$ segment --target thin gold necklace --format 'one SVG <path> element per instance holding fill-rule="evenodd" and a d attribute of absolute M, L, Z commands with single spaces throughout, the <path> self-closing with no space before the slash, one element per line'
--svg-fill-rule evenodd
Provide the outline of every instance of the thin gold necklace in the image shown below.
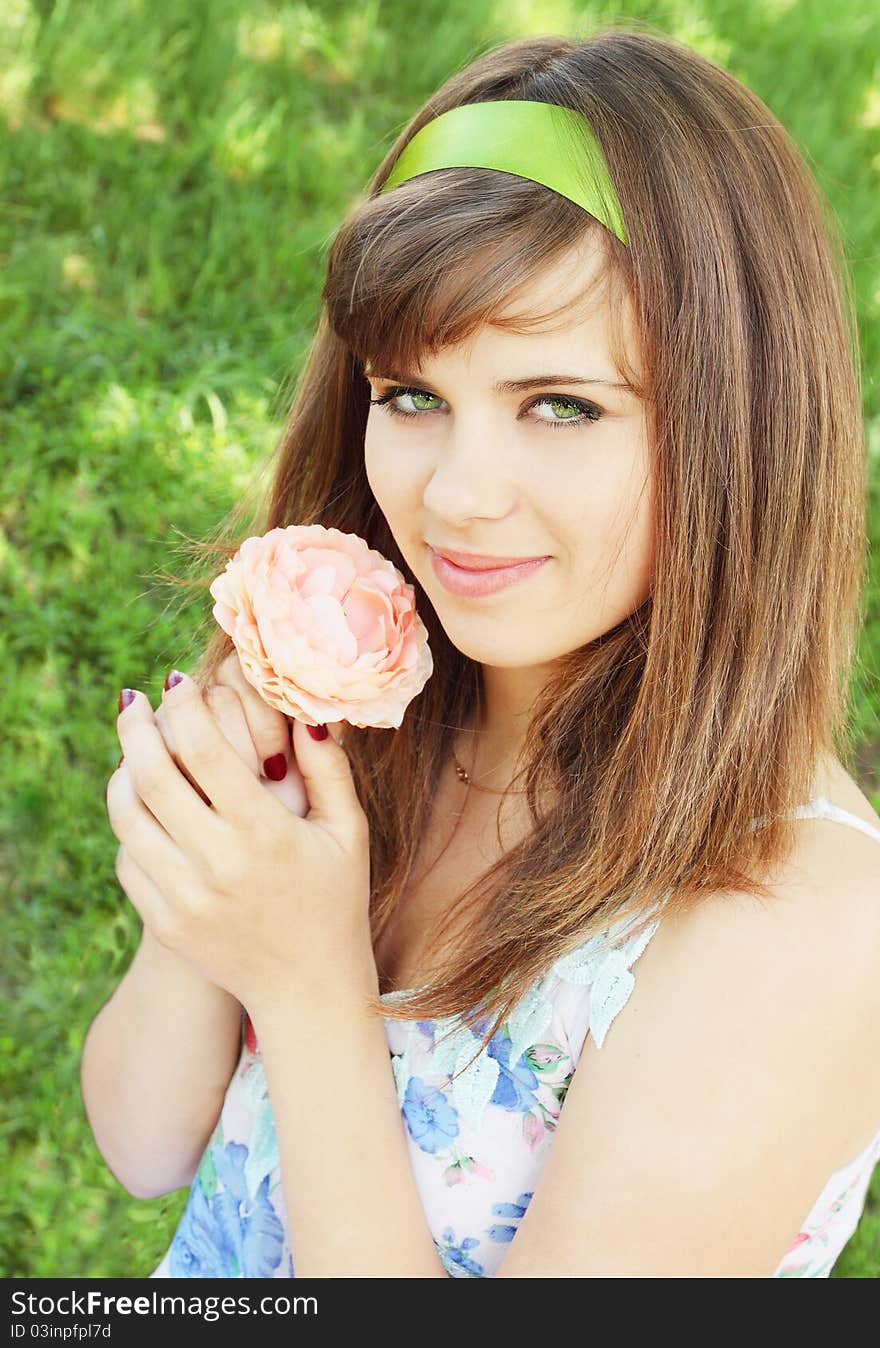
<path fill-rule="evenodd" d="M 456 772 L 459 780 L 477 790 L 501 795 L 512 794 L 526 794 L 525 789 L 518 790 L 500 789 L 484 786 L 472 781 L 469 775 L 465 769 L 460 763 L 453 749 L 452 754 Z"/>

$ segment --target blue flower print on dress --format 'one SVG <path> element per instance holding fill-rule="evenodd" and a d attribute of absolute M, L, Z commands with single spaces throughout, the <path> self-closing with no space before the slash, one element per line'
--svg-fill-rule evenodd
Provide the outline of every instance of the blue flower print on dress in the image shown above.
<path fill-rule="evenodd" d="M 479 1238 L 466 1237 L 457 1246 L 452 1226 L 448 1226 L 442 1232 L 443 1244 L 433 1241 L 445 1270 L 453 1277 L 483 1277 L 485 1272 L 484 1266 L 470 1257 L 468 1251 L 480 1244 Z"/>
<path fill-rule="evenodd" d="M 185 1212 L 173 1240 L 170 1251 L 170 1276 L 177 1278 L 226 1278 L 235 1260 L 235 1251 L 228 1232 L 218 1226 L 210 1204 L 199 1184 L 194 1180 Z"/>
<path fill-rule="evenodd" d="M 512 1041 L 505 1025 L 489 1042 L 487 1053 L 498 1062 L 500 1068 L 497 1081 L 490 1103 L 510 1111 L 525 1113 L 538 1107 L 535 1091 L 538 1086 L 538 1078 L 531 1068 L 525 1055 L 521 1055 L 517 1063 L 511 1068 L 509 1061 Z"/>
<path fill-rule="evenodd" d="M 441 1088 L 425 1082 L 420 1076 L 409 1078 L 402 1107 L 404 1118 L 410 1135 L 422 1151 L 433 1155 L 447 1147 L 460 1131 L 457 1112 L 449 1103 Z"/>
<path fill-rule="evenodd" d="M 515 1203 L 497 1203 L 492 1205 L 492 1211 L 494 1215 L 519 1221 L 524 1215 L 529 1203 L 533 1196 L 532 1192 L 520 1193 Z M 507 1224 L 496 1224 L 488 1229 L 487 1234 L 491 1241 L 503 1243 L 510 1243 L 519 1227 Z"/>
<path fill-rule="evenodd" d="M 229 1141 L 225 1147 L 212 1146 L 193 1183 L 188 1204 L 173 1241 L 170 1256 L 171 1277 L 271 1277 L 281 1262 L 284 1238 L 282 1225 L 268 1196 L 270 1176 L 265 1175 L 255 1196 L 249 1199 L 243 1176 L 249 1149 L 243 1144 Z M 209 1195 L 203 1186 L 206 1176 L 212 1190 L 211 1171 L 222 1186 Z"/>

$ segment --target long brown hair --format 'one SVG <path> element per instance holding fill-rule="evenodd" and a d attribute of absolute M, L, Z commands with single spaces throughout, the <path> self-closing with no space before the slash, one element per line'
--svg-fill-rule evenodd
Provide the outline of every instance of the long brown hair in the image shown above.
<path fill-rule="evenodd" d="M 371 924 L 377 942 L 407 884 L 453 736 L 481 708 L 482 669 L 452 645 L 372 497 L 362 457 L 370 391 L 362 368 L 418 368 L 422 358 L 494 321 L 521 287 L 591 231 L 605 250 L 607 280 L 630 296 L 642 344 L 643 381 L 618 350 L 615 359 L 646 402 L 656 484 L 656 553 L 650 598 L 615 628 L 560 659 L 533 712 L 522 760 L 532 831 L 451 904 L 441 931 L 466 904 L 476 915 L 433 981 L 409 999 L 372 1004 L 376 1014 L 401 1019 L 490 1016 L 484 1044 L 554 961 L 625 914 L 635 921 L 665 895 L 668 911 L 687 909 L 709 894 L 739 889 L 769 900 L 766 878 L 790 854 L 796 834 L 787 812 L 808 797 L 821 754 L 851 752 L 847 693 L 858 641 L 866 563 L 866 464 L 854 302 L 836 222 L 793 139 L 758 97 L 727 72 L 644 24 L 632 22 L 599 30 L 583 40 L 555 36 L 508 42 L 487 51 L 436 90 L 398 136 L 332 241 L 317 328 L 272 465 L 273 483 L 256 516 L 244 523 L 245 502 L 198 549 L 210 581 L 247 534 L 293 523 L 318 523 L 357 533 L 391 560 L 414 587 L 434 659 L 434 673 L 397 730 L 346 728 L 345 745 L 371 833 Z M 465 102 L 510 98 L 548 101 L 584 113 L 604 150 L 630 236 L 627 248 L 575 204 L 528 180 L 487 170 L 445 169 L 378 193 L 404 145 L 430 118 Z M 233 644 L 212 627 L 194 676 L 205 688 Z"/>

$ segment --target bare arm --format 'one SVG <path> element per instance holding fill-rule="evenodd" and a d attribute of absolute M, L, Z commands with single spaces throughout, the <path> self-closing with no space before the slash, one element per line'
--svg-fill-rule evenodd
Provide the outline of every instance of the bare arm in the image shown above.
<path fill-rule="evenodd" d="M 162 946 L 145 927 L 141 943 L 122 982 L 94 1019 L 86 1036 L 81 1063 L 81 1085 L 84 1107 L 99 1150 L 119 1182 L 136 1198 L 153 1198 L 191 1182 L 221 1110 L 225 1092 L 237 1062 L 240 1048 L 241 1006 L 234 996 L 205 979 L 177 954 Z"/>
<path fill-rule="evenodd" d="M 82 1101 L 99 1150 L 120 1183 L 135 1197 L 151 1198 L 191 1183 L 215 1125 L 240 1052 L 241 1006 L 235 997 L 213 983 L 183 957 L 163 946 L 146 926 L 139 947 L 121 983 L 93 1020 L 85 1039 L 81 1063 Z M 263 701 L 242 675 L 236 653 L 227 658 L 205 696 L 225 736 L 259 777 L 262 760 L 283 753 L 291 769 L 282 781 L 264 780 L 264 785 L 292 810 L 304 815 L 306 800 L 301 776 L 293 761 L 287 719 Z M 175 751 L 160 711 L 155 717 L 173 757 Z"/>

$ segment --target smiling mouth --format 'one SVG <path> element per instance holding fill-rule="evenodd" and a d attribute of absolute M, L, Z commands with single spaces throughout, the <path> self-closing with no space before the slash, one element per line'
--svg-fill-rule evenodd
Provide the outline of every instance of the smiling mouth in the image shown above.
<path fill-rule="evenodd" d="M 523 557 L 499 557 L 465 553 L 449 549 L 439 550 L 428 544 L 433 554 L 461 569 L 473 572 L 502 569 L 508 567 L 524 565 L 528 563 L 547 559 L 541 556 Z"/>
<path fill-rule="evenodd" d="M 486 598 L 521 582 L 544 567 L 551 557 L 540 557 L 532 559 L 518 559 L 513 565 L 475 569 L 461 567 L 444 556 L 431 550 L 431 563 L 434 574 L 447 591 L 463 599 L 476 600 Z"/>

